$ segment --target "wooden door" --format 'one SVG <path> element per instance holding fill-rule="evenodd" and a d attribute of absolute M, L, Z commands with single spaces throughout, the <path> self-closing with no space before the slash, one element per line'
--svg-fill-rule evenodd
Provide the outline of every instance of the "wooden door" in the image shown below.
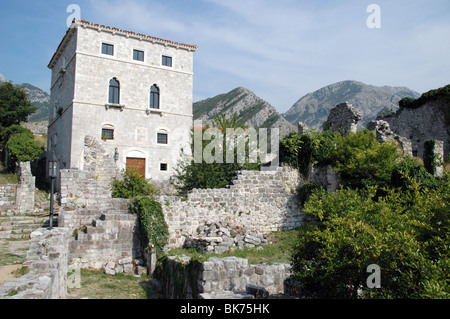
<path fill-rule="evenodd" d="M 146 160 L 142 158 L 128 158 L 127 156 L 126 163 L 127 168 L 132 167 L 137 169 L 140 175 L 141 174 L 145 179 L 146 164 Z"/>

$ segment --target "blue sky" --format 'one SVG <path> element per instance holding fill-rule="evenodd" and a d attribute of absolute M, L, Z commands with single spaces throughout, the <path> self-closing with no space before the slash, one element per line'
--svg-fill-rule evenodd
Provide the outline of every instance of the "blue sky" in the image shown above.
<path fill-rule="evenodd" d="M 355 80 L 374 85 L 405 86 L 420 93 L 450 84 L 450 0 L 398 0 L 394 1 L 363 0 L 321 1 L 285 0 L 155 0 L 146 1 L 126 0 L 82 0 L 58 1 L 0 0 L 0 73 L 15 83 L 28 82 L 49 92 L 50 74 L 47 65 L 67 29 L 66 20 L 73 13 L 66 10 L 70 4 L 79 5 L 82 19 L 170 40 L 199 46 L 194 62 L 194 101 L 225 93 L 239 86 L 246 87 L 276 107 L 278 111 L 284 113 L 302 96 L 329 84 L 344 80 Z M 380 9 L 380 28 L 368 28 L 366 21 L 373 12 L 366 12 L 369 4 L 377 4 Z"/>

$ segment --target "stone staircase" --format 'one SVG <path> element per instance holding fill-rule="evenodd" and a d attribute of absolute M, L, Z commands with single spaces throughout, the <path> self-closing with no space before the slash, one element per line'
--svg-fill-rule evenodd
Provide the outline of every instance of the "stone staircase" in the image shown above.
<path fill-rule="evenodd" d="M 69 243 L 69 263 L 85 268 L 101 269 L 110 262 L 130 268 L 124 264 L 131 264 L 135 258 L 140 257 L 139 249 L 140 247 L 136 216 L 131 214 L 126 210 L 113 210 L 102 214 L 99 219 L 93 220 L 91 225 L 85 226 L 75 231 Z"/>
<path fill-rule="evenodd" d="M 31 215 L 22 215 L 16 214 L 12 211 L 5 211 L 0 213 L 0 265 L 20 264 L 25 260 L 29 246 L 30 234 L 37 229 L 43 227 L 48 227 L 48 216 L 46 215 L 35 216 Z"/>
<path fill-rule="evenodd" d="M 45 227 L 45 224 L 48 224 L 48 216 L 44 215 L 38 216 L 16 215 L 13 213 L 8 215 L 2 213 L 0 220 L 0 239 L 6 240 L 11 239 L 19 240 L 20 239 L 28 240 L 31 233 L 38 228 Z"/>

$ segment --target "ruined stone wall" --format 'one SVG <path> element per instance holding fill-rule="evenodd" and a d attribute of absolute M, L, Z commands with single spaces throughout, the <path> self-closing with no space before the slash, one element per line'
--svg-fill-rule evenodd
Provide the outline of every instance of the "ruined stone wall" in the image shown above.
<path fill-rule="evenodd" d="M 15 206 L 16 202 L 16 196 L 17 184 L 9 184 L 5 185 L 0 185 L 0 209 L 2 210 Z"/>
<path fill-rule="evenodd" d="M 12 209 L 13 210 L 20 214 L 31 213 L 34 211 L 35 199 L 35 177 L 31 174 L 30 162 L 18 163 L 17 172 L 19 179 L 19 184 L 14 184 L 0 185 L 0 210 Z"/>
<path fill-rule="evenodd" d="M 390 129 L 396 134 L 411 140 L 412 146 L 412 152 L 414 156 L 423 158 L 423 146 L 425 141 L 429 139 L 435 139 L 444 142 L 444 156 L 447 157 L 450 152 L 450 128 L 446 123 L 444 109 L 450 108 L 449 102 L 444 100 L 430 101 L 419 107 L 414 109 L 404 108 L 393 114 L 378 117 L 377 120 L 382 120 L 389 123 Z"/>
<path fill-rule="evenodd" d="M 69 251 L 68 246 L 69 231 L 65 228 L 54 228 L 51 230 L 41 228 L 32 233 L 27 258 L 23 265 L 29 268 L 29 272 L 25 275 L 13 282 L 8 282 L 0 287 L 0 299 L 62 299 L 66 297 L 67 291 L 68 255 Z"/>
<path fill-rule="evenodd" d="M 356 133 L 357 129 L 357 123 L 363 118 L 359 111 L 355 108 L 348 102 L 343 103 L 339 104 L 331 110 L 330 114 L 327 120 L 323 125 L 324 129 L 328 129 L 334 132 L 341 132 L 345 136 L 352 132 Z"/>
<path fill-rule="evenodd" d="M 254 265 L 248 264 L 248 259 L 233 257 L 227 257 L 221 258 L 213 257 L 202 263 L 195 261 L 191 262 L 190 258 L 186 256 L 177 257 L 172 255 L 157 269 L 156 278 L 161 282 L 163 298 L 193 299 L 198 298 L 209 299 L 216 294 L 223 293 L 228 291 L 238 293 L 235 295 L 238 299 L 239 293 L 247 291 L 248 285 L 261 287 L 267 294 L 279 294 L 284 292 L 284 280 L 290 276 L 290 265 L 286 263 L 268 264 L 260 264 Z"/>
<path fill-rule="evenodd" d="M 188 193 L 186 197 L 168 196 L 160 196 L 156 199 L 161 203 L 170 231 L 169 248 L 183 246 L 185 238 L 196 234 L 198 227 L 210 222 L 217 221 L 239 226 L 250 232 L 264 234 L 273 231 L 291 229 L 299 226 L 302 222 L 304 216 L 300 209 L 295 190 L 303 182 L 297 170 L 287 167 L 280 168 L 276 171 L 241 171 L 228 188 L 216 189 L 195 189 Z"/>

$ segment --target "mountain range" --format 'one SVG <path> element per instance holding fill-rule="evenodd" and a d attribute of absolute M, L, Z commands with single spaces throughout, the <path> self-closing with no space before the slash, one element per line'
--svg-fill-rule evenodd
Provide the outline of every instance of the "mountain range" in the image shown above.
<path fill-rule="evenodd" d="M 363 118 L 360 124 L 360 128 L 365 127 L 367 123 L 374 119 L 383 112 L 398 110 L 398 101 L 405 97 L 419 98 L 420 94 L 405 87 L 395 87 L 385 86 L 379 87 L 356 81 L 348 80 L 332 84 L 306 95 L 300 99 L 284 114 L 278 113 L 274 107 L 267 102 L 261 99 L 248 89 L 240 87 L 224 94 L 194 103 L 194 119 L 200 119 L 209 122 L 215 115 L 224 113 L 230 117 L 235 113 L 248 125 L 256 128 L 263 127 L 270 128 L 279 127 L 281 137 L 297 129 L 298 122 L 303 122 L 310 128 L 320 130 L 327 119 L 332 108 L 343 102 L 348 102 L 361 112 Z"/>
<path fill-rule="evenodd" d="M 34 122 L 48 120 L 49 104 L 50 99 L 50 95 L 46 92 L 37 87 L 27 83 L 22 84 L 17 84 L 16 86 L 23 89 L 27 92 L 28 98 L 32 104 L 34 106 L 38 109 L 34 114 L 30 115 L 29 120 L 30 122 Z M 8 80 L 0 73 L 0 84 Z"/>
<path fill-rule="evenodd" d="M 402 98 L 409 97 L 416 99 L 422 95 L 405 87 L 396 87 L 384 86 L 380 87 L 366 84 L 356 81 L 347 80 L 332 84 L 311 93 L 307 94 L 296 102 L 283 116 L 292 124 L 304 123 L 310 128 L 321 129 L 323 124 L 327 119 L 331 109 L 343 102 L 348 102 L 354 106 L 361 114 L 364 117 L 360 123 L 360 128 L 365 127 L 367 123 L 374 119 L 382 113 L 391 111 L 395 112 L 398 108 L 398 103 Z"/>
<path fill-rule="evenodd" d="M 204 124 L 210 124 L 213 117 L 217 114 L 225 114 L 227 118 L 231 118 L 233 114 L 237 114 L 239 120 L 243 121 L 246 125 L 256 128 L 279 128 L 280 136 L 284 136 L 297 128 L 282 117 L 272 105 L 257 96 L 249 90 L 243 87 L 239 87 L 229 92 L 211 98 L 194 103 L 193 108 L 194 119 L 204 121 Z"/>
<path fill-rule="evenodd" d="M 210 124 L 213 117 L 217 114 L 224 114 L 230 118 L 235 112 L 246 125 L 257 128 L 279 128 L 281 137 L 286 135 L 290 132 L 296 131 L 299 122 L 303 122 L 310 128 L 320 130 L 327 119 L 331 109 L 343 102 L 348 102 L 361 112 L 363 119 L 360 124 L 360 128 L 365 127 L 367 123 L 374 119 L 382 113 L 388 111 L 396 111 L 398 107 L 398 101 L 405 97 L 418 98 L 420 94 L 405 87 L 397 87 L 368 85 L 358 81 L 346 80 L 326 86 L 302 97 L 285 113 L 281 114 L 268 102 L 260 98 L 255 93 L 241 86 L 227 93 L 193 103 L 193 110 L 194 119 L 203 121 Z M 30 84 L 25 83 L 16 85 L 24 89 L 33 105 L 37 108 L 36 112 L 29 117 L 30 122 L 44 121 L 48 119 L 50 97 L 48 93 Z M 0 83 L 8 80 L 0 74 Z"/>

